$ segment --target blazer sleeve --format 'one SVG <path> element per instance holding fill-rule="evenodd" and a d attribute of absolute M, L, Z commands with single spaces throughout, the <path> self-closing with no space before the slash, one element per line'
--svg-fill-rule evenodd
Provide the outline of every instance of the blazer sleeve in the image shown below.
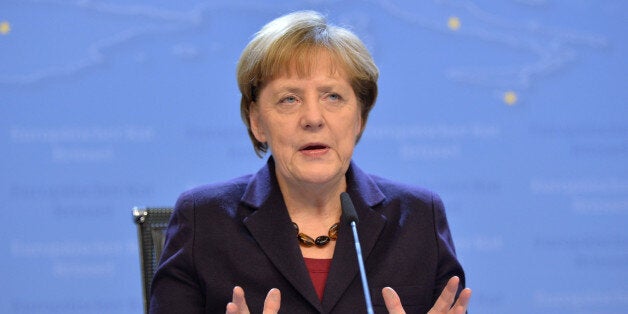
<path fill-rule="evenodd" d="M 440 197 L 436 194 L 432 192 L 432 206 L 434 218 L 434 228 L 438 249 L 438 266 L 434 291 L 434 299 L 432 303 L 433 305 L 452 276 L 457 276 L 461 279 L 457 295 L 462 291 L 466 284 L 465 275 L 462 267 L 457 258 L 453 241 L 449 227 L 443 203 Z"/>
<path fill-rule="evenodd" d="M 153 314 L 168 313 L 203 313 L 205 301 L 201 291 L 194 261 L 195 219 L 195 202 L 192 192 L 186 192 L 181 195 L 177 201 L 167 229 L 165 245 L 159 264 L 151 285 L 151 296 L 149 312 Z"/>

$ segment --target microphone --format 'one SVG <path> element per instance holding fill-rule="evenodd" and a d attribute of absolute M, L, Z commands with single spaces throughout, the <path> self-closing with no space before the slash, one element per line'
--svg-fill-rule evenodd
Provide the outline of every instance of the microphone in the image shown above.
<path fill-rule="evenodd" d="M 366 302 L 367 314 L 374 314 L 369 290 L 367 280 L 364 264 L 361 251 L 361 247 L 358 235 L 356 224 L 359 220 L 353 204 L 350 197 L 348 193 L 342 192 L 340 195 L 341 202 L 342 216 L 343 220 L 348 221 L 352 229 L 353 233 L 357 256 L 360 273 L 363 289 L 364 296 Z"/>

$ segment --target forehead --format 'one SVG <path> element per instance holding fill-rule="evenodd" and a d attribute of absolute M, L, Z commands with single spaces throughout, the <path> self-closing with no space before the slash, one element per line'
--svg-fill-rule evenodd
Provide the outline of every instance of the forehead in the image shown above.
<path fill-rule="evenodd" d="M 323 75 L 331 78 L 348 79 L 347 72 L 344 65 L 338 56 L 325 49 L 319 48 L 298 51 L 294 54 L 282 64 L 276 67 L 274 73 L 267 78 L 267 81 L 273 80 L 279 78 L 307 79 L 316 76 Z"/>
<path fill-rule="evenodd" d="M 334 64 L 327 61 L 329 59 L 323 59 L 316 62 L 312 61 L 306 71 L 298 71 L 298 68 L 294 66 L 292 68 L 279 72 L 279 74 L 266 82 L 260 91 L 268 91 L 272 94 L 277 93 L 282 93 L 286 91 L 295 92 L 301 92 L 310 88 L 322 91 L 351 92 L 353 89 L 344 72 L 335 67 Z"/>

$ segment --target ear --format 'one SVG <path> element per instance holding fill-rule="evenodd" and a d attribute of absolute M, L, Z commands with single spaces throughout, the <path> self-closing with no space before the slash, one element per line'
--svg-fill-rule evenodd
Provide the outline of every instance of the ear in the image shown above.
<path fill-rule="evenodd" d="M 249 115 L 250 127 L 253 134 L 257 141 L 264 143 L 266 142 L 265 134 L 262 127 L 262 123 L 260 119 L 260 115 L 258 107 L 255 102 L 251 102 L 249 111 Z"/>
<path fill-rule="evenodd" d="M 361 115 L 359 115 L 359 134 L 362 134 L 364 132 L 365 126 L 364 122 Z"/>
<path fill-rule="evenodd" d="M 365 128 L 365 125 L 360 111 L 358 111 L 358 121 L 356 127 L 356 138 L 360 136 L 360 134 L 362 134 Z"/>

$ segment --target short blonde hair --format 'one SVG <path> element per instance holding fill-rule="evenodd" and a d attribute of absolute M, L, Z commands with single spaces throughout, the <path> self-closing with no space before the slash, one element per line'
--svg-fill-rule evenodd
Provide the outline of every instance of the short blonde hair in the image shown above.
<path fill-rule="evenodd" d="M 359 141 L 370 111 L 375 103 L 378 91 L 377 82 L 379 71 L 366 47 L 356 35 L 347 29 L 328 24 L 325 18 L 317 12 L 311 11 L 298 11 L 280 17 L 266 24 L 254 37 L 244 49 L 237 65 L 237 79 L 241 95 L 241 116 L 245 124 L 257 155 L 261 157 L 268 151 L 267 143 L 259 142 L 252 133 L 250 122 L 250 111 L 251 103 L 256 101 L 257 94 L 264 84 L 283 71 L 287 71 L 291 65 L 296 65 L 298 72 L 308 71 L 312 55 L 323 49 L 330 54 L 335 64 L 339 64 L 348 76 L 351 85 L 361 107 L 362 130 L 358 136 Z"/>

